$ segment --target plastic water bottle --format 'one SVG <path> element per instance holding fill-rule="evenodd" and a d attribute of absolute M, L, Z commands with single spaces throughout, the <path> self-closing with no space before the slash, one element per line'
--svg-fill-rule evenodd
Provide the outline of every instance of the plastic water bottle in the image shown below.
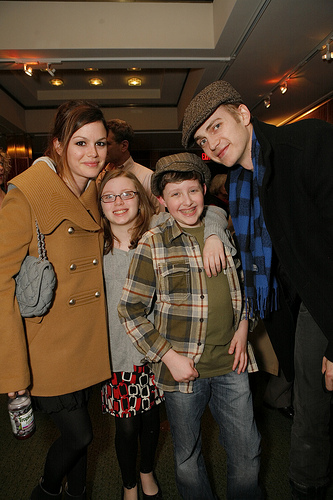
<path fill-rule="evenodd" d="M 11 422 L 12 430 L 15 437 L 20 440 L 26 439 L 30 437 L 35 431 L 35 424 L 31 401 L 28 391 L 24 391 L 26 392 L 22 395 L 16 394 L 16 398 L 9 398 L 8 403 L 8 409 Z"/>

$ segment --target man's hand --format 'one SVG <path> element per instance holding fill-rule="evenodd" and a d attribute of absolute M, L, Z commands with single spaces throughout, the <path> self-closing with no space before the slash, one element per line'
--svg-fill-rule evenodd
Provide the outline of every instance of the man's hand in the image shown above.
<path fill-rule="evenodd" d="M 333 363 L 330 361 L 325 357 L 323 357 L 322 368 L 322 373 L 325 374 L 325 381 L 326 389 L 329 391 L 333 391 Z"/>
<path fill-rule="evenodd" d="M 221 272 L 222 268 L 226 270 L 226 259 L 225 255 L 224 246 L 220 239 L 215 235 L 210 235 L 206 240 L 203 250 L 203 262 L 206 273 L 209 278 L 213 275 L 216 276 Z"/>
<path fill-rule="evenodd" d="M 175 381 L 180 382 L 187 382 L 195 380 L 199 375 L 197 371 L 194 367 L 194 361 L 186 356 L 183 356 L 177 353 L 171 348 L 162 358 L 162 360 L 166 365 L 170 371 Z"/>

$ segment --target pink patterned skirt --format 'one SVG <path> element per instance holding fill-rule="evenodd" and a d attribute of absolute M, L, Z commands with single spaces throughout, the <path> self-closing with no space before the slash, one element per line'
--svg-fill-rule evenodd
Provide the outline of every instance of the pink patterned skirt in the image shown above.
<path fill-rule="evenodd" d="M 102 412 L 111 414 L 116 417 L 125 418 L 131 417 L 148 410 L 154 406 L 160 404 L 164 399 L 163 392 L 156 387 L 154 375 L 151 371 L 148 365 L 133 366 L 133 372 L 116 372 L 112 373 L 112 378 L 102 385 L 101 393 L 102 403 Z"/>

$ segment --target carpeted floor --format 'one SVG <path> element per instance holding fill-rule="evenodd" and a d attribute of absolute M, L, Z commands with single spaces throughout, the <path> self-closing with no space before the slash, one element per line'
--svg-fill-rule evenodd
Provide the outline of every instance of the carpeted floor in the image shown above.
<path fill-rule="evenodd" d="M 0 395 L 0 500 L 28 500 L 31 492 L 42 473 L 45 456 L 50 445 L 58 434 L 47 416 L 36 412 L 37 431 L 34 436 L 25 441 L 18 441 L 12 435 L 6 406 L 7 402 L 6 396 Z M 287 474 L 291 422 L 278 412 L 262 407 L 261 400 L 266 378 L 260 376 L 255 395 L 255 413 L 258 427 L 262 435 L 262 456 L 261 477 L 266 493 L 267 500 L 290 500 L 290 495 Z M 114 419 L 108 415 L 102 415 L 100 408 L 99 387 L 95 386 L 90 403 L 90 408 L 94 429 L 94 440 L 89 450 L 88 475 L 88 495 L 91 500 L 120 500 L 121 479 L 114 448 Z M 220 500 L 225 500 L 226 476 L 225 453 L 218 442 L 218 429 L 208 410 L 203 417 L 203 450 L 212 484 Z M 163 491 L 163 499 L 168 500 L 180 500 L 175 484 L 171 438 L 163 404 L 161 407 L 161 431 L 157 458 L 156 473 Z M 333 499 L 333 488 L 331 488 L 327 500 Z"/>

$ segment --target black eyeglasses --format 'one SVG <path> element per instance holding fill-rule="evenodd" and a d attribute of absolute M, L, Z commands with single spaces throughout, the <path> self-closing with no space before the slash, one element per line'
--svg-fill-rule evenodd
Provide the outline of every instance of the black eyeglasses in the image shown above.
<path fill-rule="evenodd" d="M 115 202 L 117 197 L 118 197 L 123 201 L 125 201 L 134 198 L 138 193 L 139 192 L 131 191 L 125 191 L 125 192 L 118 194 L 106 194 L 101 196 L 101 201 L 105 203 L 111 203 Z"/>

